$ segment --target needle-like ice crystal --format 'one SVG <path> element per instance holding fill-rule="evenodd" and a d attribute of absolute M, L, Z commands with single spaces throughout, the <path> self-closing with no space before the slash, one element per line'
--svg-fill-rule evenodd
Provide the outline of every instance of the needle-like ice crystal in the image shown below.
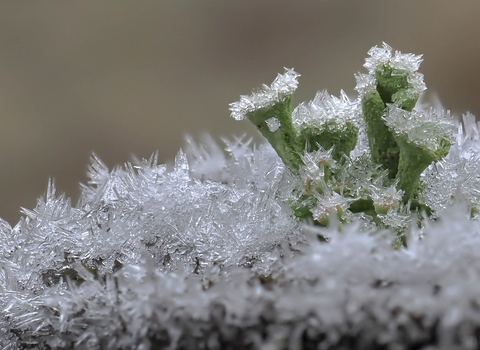
<path fill-rule="evenodd" d="M 240 101 L 230 104 L 230 108 L 232 113 L 232 117 L 237 120 L 241 120 L 245 119 L 247 113 L 263 108 L 268 108 L 281 101 L 286 97 L 292 95 L 298 86 L 298 78 L 300 75 L 292 69 L 285 68 L 285 74 L 279 74 L 270 86 L 265 85 L 257 92 L 253 93 L 249 96 L 244 95 L 240 97 Z"/>

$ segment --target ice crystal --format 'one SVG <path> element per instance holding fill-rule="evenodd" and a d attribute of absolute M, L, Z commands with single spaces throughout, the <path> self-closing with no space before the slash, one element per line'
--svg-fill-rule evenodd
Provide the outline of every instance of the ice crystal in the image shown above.
<path fill-rule="evenodd" d="M 480 160 L 480 149 L 479 126 L 475 122 L 475 117 L 468 113 L 463 116 L 463 125 L 458 122 L 456 141 L 452 146 L 448 155 L 440 161 L 429 166 L 422 175 L 422 179 L 425 184 L 425 189 L 422 193 L 422 197 L 426 204 L 433 208 L 437 212 L 452 204 L 454 197 L 459 196 L 468 200 L 472 208 L 480 208 L 480 172 L 479 168 Z"/>
<path fill-rule="evenodd" d="M 323 224 L 328 222 L 330 216 L 334 214 L 338 214 L 342 217 L 348 209 L 350 203 L 347 199 L 335 192 L 328 194 L 318 195 L 318 201 L 315 208 L 310 209 L 313 215 L 313 219 Z"/>
<path fill-rule="evenodd" d="M 266 121 L 268 127 L 271 132 L 274 132 L 280 128 L 281 124 L 279 120 L 277 118 L 273 117 L 267 120 Z"/>
<path fill-rule="evenodd" d="M 356 73 L 355 76 L 357 84 L 355 88 L 356 91 L 362 96 L 366 95 L 376 90 L 376 80 L 374 75 L 361 73 Z"/>
<path fill-rule="evenodd" d="M 420 65 L 423 60 L 421 55 L 408 54 L 404 54 L 398 51 L 393 52 L 392 48 L 384 42 L 382 47 L 375 46 L 368 52 L 370 57 L 366 59 L 364 66 L 368 70 L 369 74 L 358 73 L 355 75 L 357 82 L 356 89 L 359 93 L 361 98 L 367 96 L 376 91 L 380 85 L 383 91 L 388 94 L 393 89 L 397 90 L 393 95 L 388 97 L 389 101 L 400 105 L 417 100 L 419 95 L 426 89 L 422 74 L 417 71 Z M 389 81 L 390 86 L 383 86 Z"/>
<path fill-rule="evenodd" d="M 228 157 L 215 153 L 219 149 L 210 142 L 211 156 L 222 165 L 224 182 L 214 181 L 216 168 L 211 168 L 207 175 L 199 166 L 198 150 L 187 150 L 193 159 L 189 164 L 187 154 L 182 151 L 178 153 L 172 168 L 157 164 L 156 156 L 109 171 L 95 155 L 89 170 L 90 183 L 85 186 L 79 203 L 75 208 L 65 196 L 56 196 L 54 184 L 50 182 L 46 194 L 33 210 L 24 209 L 25 218 L 13 229 L 2 221 L 1 232 L 2 240 L 0 260 L 2 271 L 0 275 L 3 316 L 11 328 L 22 332 L 23 341 L 34 341 L 52 326 L 65 335 L 59 338 L 53 335 L 44 338 L 41 343 L 66 346 L 75 334 L 75 345 L 97 344 L 93 339 L 103 338 L 93 329 L 85 329 L 83 325 L 114 306 L 99 293 L 105 290 L 104 278 L 111 279 L 116 270 L 135 274 L 141 289 L 148 288 L 148 284 L 142 284 L 142 269 L 135 271 L 134 265 L 148 258 L 158 271 L 188 271 L 197 275 L 215 265 L 224 267 L 249 265 L 268 270 L 270 256 L 284 243 L 293 244 L 298 240 L 298 225 L 289 208 L 276 199 L 276 192 L 284 178 L 284 167 L 267 144 L 255 150 L 241 138 L 226 145 Z M 80 324 L 70 318 L 81 310 L 85 311 Z M 97 302 L 106 303 L 98 315 L 93 307 Z M 69 299 L 57 305 L 60 295 L 68 295 Z M 108 329 L 122 326 L 113 320 Z M 137 333 L 146 324 L 146 320 L 139 323 Z M 110 292 L 107 282 L 107 293 L 119 293 L 116 287 Z M 123 296 L 128 299 L 129 292 L 125 290 Z M 200 159 L 211 157 L 203 153 Z"/>
<path fill-rule="evenodd" d="M 401 201 L 403 195 L 403 191 L 397 189 L 397 183 L 395 183 L 389 187 L 375 186 L 374 184 L 370 185 L 370 191 L 373 202 L 377 213 L 385 213 L 390 209 L 398 206 Z"/>
<path fill-rule="evenodd" d="M 314 127 L 321 129 L 326 125 L 334 125 L 341 130 L 344 129 L 346 123 L 348 122 L 358 124 L 361 117 L 359 107 L 358 101 L 351 102 L 344 91 L 341 91 L 340 97 L 338 98 L 327 93 L 327 91 L 323 91 L 317 93 L 314 99 L 308 103 L 301 103 L 292 113 L 293 124 L 297 130 L 301 130 L 307 127 Z"/>
<path fill-rule="evenodd" d="M 304 165 L 301 168 L 301 177 L 306 187 L 314 186 L 314 188 L 320 186 L 325 190 L 326 184 L 324 179 L 325 175 L 326 167 L 330 167 L 335 166 L 335 161 L 332 157 L 333 148 L 325 152 L 320 146 L 318 151 L 312 152 L 305 152 L 301 159 L 302 159 Z"/>
<path fill-rule="evenodd" d="M 375 75 L 377 70 L 386 64 L 390 65 L 394 69 L 409 71 L 414 72 L 418 70 L 420 65 L 423 60 L 421 55 L 415 55 L 410 53 L 404 54 L 398 51 L 393 52 L 393 48 L 384 42 L 381 48 L 376 46 L 367 51 L 370 57 L 366 58 L 364 66 L 368 70 L 370 74 Z"/>
<path fill-rule="evenodd" d="M 285 74 L 279 74 L 270 86 L 264 85 L 260 91 L 252 93 L 250 96 L 241 96 L 240 101 L 230 104 L 230 108 L 232 117 L 237 120 L 241 120 L 245 119 L 247 113 L 263 108 L 269 107 L 280 101 L 287 96 L 292 94 L 298 88 L 298 81 L 297 79 L 300 75 L 292 69 L 285 68 Z"/>
<path fill-rule="evenodd" d="M 340 99 L 323 92 L 291 113 L 290 98 L 297 85 L 298 74 L 289 69 L 270 85 L 230 106 L 235 119 L 250 118 L 271 143 L 255 145 L 246 136 L 218 141 L 206 134 L 199 142 L 188 136 L 186 147 L 178 152 L 173 164 L 158 164 L 156 155 L 110 169 L 94 154 L 88 171 L 89 179 L 76 206 L 64 195 L 57 195 L 53 180 L 34 209 L 22 209 L 24 216 L 14 228 L 0 218 L 0 348 L 5 349 L 261 349 L 476 349 L 480 347 L 480 258 L 477 250 L 480 243 L 480 127 L 471 114 L 466 113 L 454 132 L 449 114 L 438 105 L 432 110 L 417 98 L 422 87 L 416 70 L 421 61 L 420 56 L 395 52 L 387 45 L 370 50 L 366 64 L 369 74 L 357 75 L 358 99 L 351 100 L 342 92 Z"/>
<path fill-rule="evenodd" d="M 406 54 L 396 51 L 393 54 L 393 49 L 388 44 L 384 43 L 382 47 L 378 47 L 376 46 L 369 50 L 370 57 L 366 59 L 364 66 L 369 71 L 369 75 L 373 77 L 378 74 L 378 70 L 383 71 L 387 66 L 397 72 L 407 72 L 407 80 L 412 86 L 412 90 L 418 94 L 422 92 L 426 89 L 423 79 L 423 75 L 417 71 L 422 61 L 422 55 L 415 55 L 410 53 Z M 359 78 L 361 82 L 359 88 L 362 89 L 362 85 L 367 83 L 362 83 L 363 79 Z"/>
<path fill-rule="evenodd" d="M 394 105 L 389 105 L 384 118 L 386 125 L 392 129 L 398 135 L 404 135 L 413 143 L 426 149 L 438 150 L 441 147 L 440 142 L 444 139 L 450 140 L 453 137 L 454 123 L 449 111 L 443 112 L 440 117 L 432 107 L 428 112 L 416 111 L 416 110 L 409 112 L 402 109 Z"/>

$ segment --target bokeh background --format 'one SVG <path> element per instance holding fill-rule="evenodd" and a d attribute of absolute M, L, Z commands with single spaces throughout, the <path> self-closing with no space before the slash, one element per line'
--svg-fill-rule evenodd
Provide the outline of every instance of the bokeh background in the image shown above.
<path fill-rule="evenodd" d="M 269 83 L 285 67 L 293 67 L 302 75 L 294 103 L 313 98 L 316 91 L 326 89 L 336 95 L 342 87 L 349 95 L 354 93 L 354 73 L 361 70 L 368 49 L 385 41 L 402 52 L 423 53 L 425 60 L 421 68 L 430 91 L 435 91 L 445 106 L 458 115 L 468 110 L 480 116 L 480 0 L 404 0 L 400 1 L 372 0 L 299 1 L 269 0 L 113 1 L 84 0 L 78 1 L 0 1 L 0 216 L 15 225 L 20 216 L 20 207 L 33 208 L 37 198 L 45 191 L 48 178 L 55 177 L 58 190 L 77 200 L 79 194 L 78 183 L 87 181 L 85 174 L 91 153 L 95 152 L 111 167 L 129 160 L 132 155 L 147 157 L 157 149 L 162 162 L 170 161 L 183 143 L 186 132 L 198 139 L 204 131 L 219 137 L 246 133 L 253 135 L 257 132 L 246 122 L 236 122 L 229 117 L 228 104 L 263 83 Z"/>

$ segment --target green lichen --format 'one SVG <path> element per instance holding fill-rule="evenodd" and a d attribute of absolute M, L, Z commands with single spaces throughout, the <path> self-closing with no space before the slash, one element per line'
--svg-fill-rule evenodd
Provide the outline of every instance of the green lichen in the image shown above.
<path fill-rule="evenodd" d="M 422 173 L 431 163 L 439 160 L 447 155 L 451 144 L 449 140 L 445 139 L 441 139 L 441 147 L 437 150 L 426 149 L 408 141 L 405 136 L 400 136 L 395 139 L 401 148 L 398 172 L 397 176 L 399 180 L 399 186 L 404 192 L 404 202 L 406 202 L 413 197 L 412 195 L 419 185 L 421 172 Z"/>
<path fill-rule="evenodd" d="M 311 126 L 304 128 L 301 132 L 300 137 L 302 144 L 306 145 L 307 152 L 317 151 L 321 147 L 327 150 L 333 148 L 332 156 L 335 161 L 340 161 L 343 155 L 349 155 L 357 143 L 358 135 L 358 128 L 352 123 L 347 123 L 343 126 L 338 125 L 335 121 L 329 120 L 322 125 L 322 130 Z M 342 128 L 343 128 L 342 132 L 337 131 Z"/>
<path fill-rule="evenodd" d="M 299 142 L 298 136 L 293 126 L 292 119 L 291 100 L 291 96 L 287 96 L 280 101 L 274 104 L 270 107 L 266 107 L 247 113 L 247 117 L 257 128 L 268 141 L 276 151 L 284 163 L 292 170 L 297 172 L 301 162 L 300 155 L 303 151 L 304 145 Z M 276 118 L 280 121 L 280 126 L 277 130 L 272 132 L 268 126 L 267 121 L 271 118 Z"/>
<path fill-rule="evenodd" d="M 328 225 L 330 215 L 335 213 L 341 223 L 361 214 L 379 227 L 389 227 L 399 234 L 394 244 L 407 244 L 402 234 L 405 225 L 402 221 L 406 211 L 432 214 L 432 209 L 419 200 L 423 185 L 420 181 L 421 174 L 429 165 L 440 160 L 448 154 L 451 143 L 447 132 L 437 125 L 433 115 L 425 115 L 413 110 L 424 88 L 423 76 L 416 71 L 421 61 L 420 56 L 406 55 L 396 52 L 394 56 L 389 45 L 384 45 L 383 49 L 374 48 L 370 53 L 371 57 L 365 66 L 369 69 L 369 75 L 359 75 L 359 97 L 354 103 L 340 99 L 320 94 L 318 101 L 300 105 L 301 109 L 297 113 L 304 119 L 292 120 L 291 98 L 293 93 L 283 96 L 266 107 L 249 110 L 245 114 L 257 127 L 274 148 L 287 167 L 302 180 L 303 187 L 296 199 L 287 200 L 299 218 L 316 218 L 317 224 L 324 226 Z M 349 156 L 357 144 L 361 124 L 368 140 L 369 157 L 359 162 Z M 281 126 L 272 132 L 267 123 L 270 118 L 277 118 Z M 240 102 L 235 105 L 235 111 L 241 110 L 242 106 Z M 396 227 L 391 226 L 396 217 L 399 221 Z M 271 93 L 279 83 L 277 78 L 275 87 L 268 88 Z M 291 85 L 291 75 L 284 79 Z M 286 70 L 290 75 L 294 70 Z M 250 98 L 255 101 L 256 95 Z"/>
<path fill-rule="evenodd" d="M 400 153 L 400 149 L 392 133 L 388 128 L 382 118 L 386 107 L 386 103 L 382 99 L 379 92 L 376 90 L 362 98 L 362 109 L 366 127 L 371 155 L 374 162 L 381 165 L 388 170 L 388 177 L 392 179 L 397 175 Z"/>

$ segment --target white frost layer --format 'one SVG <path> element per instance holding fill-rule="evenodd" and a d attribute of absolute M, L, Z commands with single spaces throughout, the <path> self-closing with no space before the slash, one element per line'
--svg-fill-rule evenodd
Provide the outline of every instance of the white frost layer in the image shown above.
<path fill-rule="evenodd" d="M 284 166 L 268 144 L 254 150 L 250 144 L 239 140 L 227 142 L 227 155 L 220 156 L 217 164 L 220 168 L 212 168 L 201 178 L 194 176 L 197 172 L 198 158 L 188 162 L 186 154 L 180 150 L 171 169 L 166 165 L 157 165 L 156 154 L 149 159 L 127 164 L 111 171 L 94 155 L 89 171 L 89 186 L 84 186 L 79 205 L 73 206 L 65 196 L 56 196 L 54 185 L 50 183 L 45 197 L 40 199 L 35 209 L 22 211 L 27 215 L 13 229 L 3 220 L 0 226 L 0 328 L 4 319 L 8 328 L 24 331 L 24 340 L 44 333 L 52 325 L 58 332 L 79 331 L 70 319 L 82 306 L 72 307 L 61 304 L 47 312 L 43 309 L 63 293 L 70 293 L 75 283 L 66 285 L 65 278 L 87 280 L 92 270 L 97 278 L 114 272 L 122 266 L 138 264 L 145 256 L 153 260 L 159 271 L 189 271 L 197 275 L 212 266 L 270 266 L 269 260 L 281 244 L 295 243 L 299 236 L 298 223 L 293 217 L 291 209 L 275 197 L 284 177 Z M 89 298 L 95 290 L 90 289 L 81 295 L 70 298 Z M 50 313 L 55 310 L 61 313 L 60 318 Z M 215 181 L 216 176 L 222 178 L 223 182 Z M 190 156 L 196 158 L 195 150 Z"/>
<path fill-rule="evenodd" d="M 439 211 L 447 208 L 453 201 L 456 196 L 465 197 L 473 208 L 480 209 L 480 140 L 479 133 L 480 125 L 472 114 L 468 113 L 463 116 L 463 124 L 457 122 L 457 131 L 455 140 L 450 149 L 449 154 L 438 162 L 431 165 L 424 171 L 421 178 L 425 182 L 426 187 L 422 194 L 422 200 L 435 211 Z"/>
<path fill-rule="evenodd" d="M 240 100 L 230 104 L 231 115 L 234 119 L 239 120 L 245 119 L 247 114 L 256 110 L 272 106 L 281 101 L 288 96 L 292 95 L 298 86 L 298 80 L 299 74 L 292 69 L 294 68 L 289 69 L 285 68 L 285 74 L 279 74 L 270 86 L 264 85 L 260 91 L 252 93 L 250 96 L 244 95 L 240 96 Z"/>
<path fill-rule="evenodd" d="M 332 96 L 326 91 L 322 91 L 318 92 L 313 100 L 307 103 L 301 103 L 292 111 L 292 123 L 298 132 L 307 127 L 314 127 L 321 130 L 327 125 L 331 128 L 341 131 L 345 129 L 346 123 L 350 123 L 357 125 L 362 123 L 361 108 L 360 100 L 351 101 L 342 89 L 339 97 Z"/>
<path fill-rule="evenodd" d="M 426 88 L 422 74 L 418 72 L 418 68 L 423 60 L 421 55 L 415 55 L 410 53 L 404 54 L 399 51 L 392 52 L 394 51 L 388 44 L 383 43 L 382 47 L 374 47 L 368 51 L 369 56 L 366 60 L 364 67 L 368 69 L 369 74 L 359 73 L 355 75 L 357 82 L 356 89 L 362 97 L 376 89 L 376 75 L 377 71 L 382 72 L 386 65 L 394 70 L 401 71 L 407 74 L 407 80 L 411 85 L 411 91 L 407 92 L 409 96 L 417 96 L 421 93 L 426 90 Z"/>
<path fill-rule="evenodd" d="M 439 221 L 429 223 L 419 232 L 414 217 L 408 235 L 408 249 L 392 250 L 392 232 L 367 229 L 358 221 L 341 228 L 320 229 L 307 225 L 301 226 L 292 213 L 278 198 L 279 193 L 291 191 L 295 184 L 270 146 L 253 147 L 242 139 L 226 141 L 225 152 L 208 137 L 200 147 L 191 142 L 193 148 L 179 153 L 173 166 L 158 165 L 154 157 L 109 171 L 95 156 L 89 171 L 90 180 L 78 205 L 72 206 L 69 199 L 55 195 L 53 184 L 34 210 L 24 210 L 27 217 L 12 229 L 5 221 L 0 221 L 0 333 L 0 345 L 7 350 L 30 344 L 37 347 L 93 349 L 108 348 L 153 348 L 163 346 L 190 348 L 188 344 L 220 348 L 220 340 L 238 341 L 237 333 L 256 348 L 274 348 L 287 342 L 293 348 L 306 336 L 323 340 L 324 347 L 335 344 L 345 335 L 353 336 L 365 349 L 371 343 L 395 345 L 424 339 L 436 328 L 438 348 L 476 348 L 478 344 L 471 334 L 480 328 L 480 223 L 470 219 L 469 202 L 445 203 L 447 211 L 438 210 Z M 457 136 L 457 143 L 446 161 L 454 174 L 442 190 L 464 186 L 466 178 L 478 184 L 463 165 L 477 158 L 479 147 L 478 128 L 468 115 Z M 438 176 L 425 179 L 430 187 L 442 178 Z M 317 233 L 327 238 L 329 243 L 319 242 Z M 272 327 L 264 329 L 266 320 Z M 436 200 L 430 193 L 428 200 Z M 261 283 L 258 274 L 265 277 Z"/>
<path fill-rule="evenodd" d="M 427 112 L 415 110 L 408 112 L 392 104 L 387 106 L 386 114 L 383 117 L 386 125 L 398 136 L 403 135 L 411 142 L 422 148 L 435 151 L 441 148 L 440 140 L 450 140 L 455 130 L 453 119 L 449 111 L 443 111 L 439 116 L 433 108 Z"/>

